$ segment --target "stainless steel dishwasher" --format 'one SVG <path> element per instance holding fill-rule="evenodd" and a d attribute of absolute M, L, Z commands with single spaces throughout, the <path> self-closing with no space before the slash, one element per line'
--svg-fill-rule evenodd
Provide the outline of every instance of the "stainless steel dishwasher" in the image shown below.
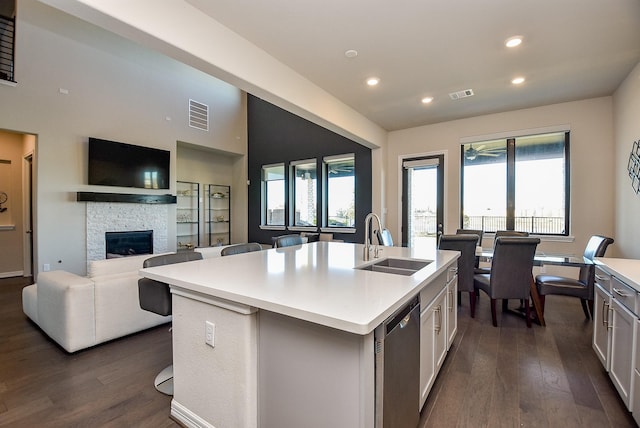
<path fill-rule="evenodd" d="M 419 344 L 420 336 L 420 307 L 417 297 L 397 311 L 375 330 L 375 415 L 375 428 L 415 428 L 419 421 L 419 362 L 420 348 Z"/>

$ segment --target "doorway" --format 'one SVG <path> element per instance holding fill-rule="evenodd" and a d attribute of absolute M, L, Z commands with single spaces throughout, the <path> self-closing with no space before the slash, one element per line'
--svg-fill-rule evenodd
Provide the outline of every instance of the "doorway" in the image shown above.
<path fill-rule="evenodd" d="M 405 158 L 402 163 L 402 246 L 407 247 L 432 247 L 436 245 L 437 239 L 443 232 L 444 182 L 444 154 Z"/>
<path fill-rule="evenodd" d="M 34 167 L 36 139 L 35 135 L 6 130 L 0 130 L 0 162 L 3 167 L 0 176 L 0 192 L 6 195 L 5 201 L 1 208 L 0 219 L 0 278 L 23 276 L 33 276 L 35 270 L 34 263 L 35 259 L 34 228 L 35 201 L 34 196 L 35 192 Z"/>

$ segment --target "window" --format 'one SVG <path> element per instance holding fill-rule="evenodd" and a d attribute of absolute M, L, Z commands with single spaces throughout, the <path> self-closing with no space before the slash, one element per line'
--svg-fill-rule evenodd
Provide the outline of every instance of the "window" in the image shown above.
<path fill-rule="evenodd" d="M 2 10 L 0 14 L 0 80 L 15 82 L 14 71 L 14 59 L 15 55 L 14 51 L 15 45 L 14 41 L 15 33 L 15 12 L 16 10 L 15 1 L 12 0 L 8 1 L 2 1 Z"/>
<path fill-rule="evenodd" d="M 533 234 L 568 235 L 569 231 L 569 131 L 463 144 L 461 156 L 462 172 L 462 197 L 461 226 L 470 229 L 480 229 L 490 233 L 499 230 L 513 230 L 526 231 Z"/>
<path fill-rule="evenodd" d="M 350 228 L 355 227 L 355 162 L 353 153 L 348 155 L 334 156 L 324 158 L 326 185 L 326 221 L 325 223 L 327 227 L 346 227 Z"/>
<path fill-rule="evenodd" d="M 262 208 L 263 215 L 262 224 L 268 226 L 285 226 L 285 171 L 284 164 L 277 164 L 275 165 L 267 165 L 262 167 Z"/>
<path fill-rule="evenodd" d="M 293 182 L 293 221 L 290 223 L 295 226 L 304 226 L 317 227 L 317 171 L 316 160 L 297 161 L 291 163 Z"/>

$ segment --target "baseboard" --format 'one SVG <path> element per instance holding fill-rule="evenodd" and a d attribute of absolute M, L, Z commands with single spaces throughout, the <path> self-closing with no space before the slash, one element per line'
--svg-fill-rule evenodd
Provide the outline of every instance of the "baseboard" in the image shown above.
<path fill-rule="evenodd" d="M 24 276 L 24 271 L 20 270 L 21 271 L 8 272 L 4 272 L 0 273 L 0 278 L 7 278 L 16 277 L 20 277 Z"/>
<path fill-rule="evenodd" d="M 171 417 L 180 423 L 189 428 L 215 428 L 215 426 L 210 424 L 173 399 L 171 402 Z"/>

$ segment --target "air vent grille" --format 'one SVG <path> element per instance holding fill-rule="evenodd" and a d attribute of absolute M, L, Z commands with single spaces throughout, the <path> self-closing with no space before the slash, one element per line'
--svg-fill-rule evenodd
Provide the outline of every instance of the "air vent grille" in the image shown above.
<path fill-rule="evenodd" d="M 210 130 L 209 129 L 209 106 L 205 104 L 189 99 L 189 126 L 195 128 L 206 131 Z"/>
<path fill-rule="evenodd" d="M 449 95 L 452 100 L 457 100 L 457 99 L 469 97 L 474 95 L 474 93 L 472 89 L 468 89 L 464 90 L 450 93 Z"/>

